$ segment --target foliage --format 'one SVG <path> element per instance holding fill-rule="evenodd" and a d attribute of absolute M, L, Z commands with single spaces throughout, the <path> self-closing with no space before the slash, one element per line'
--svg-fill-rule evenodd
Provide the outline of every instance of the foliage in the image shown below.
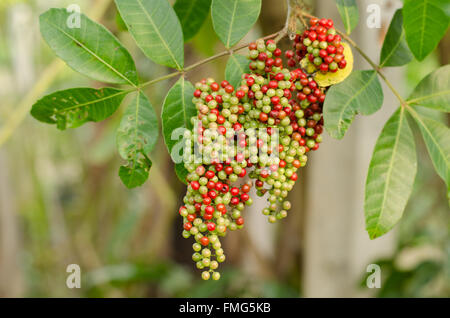
<path fill-rule="evenodd" d="M 231 49 L 251 28 L 258 18 L 262 0 L 247 0 L 177 1 L 173 9 L 167 0 L 116 0 L 116 5 L 128 30 L 144 54 L 154 62 L 175 69 L 173 73 L 145 83 L 140 83 L 131 55 L 109 31 L 84 15 L 81 16 L 81 29 L 71 29 L 65 24 L 70 14 L 62 9 L 51 9 L 40 17 L 41 34 L 52 50 L 74 70 L 98 81 L 126 86 L 126 88 L 104 88 L 99 90 L 79 88 L 53 93 L 39 100 L 33 107 L 31 114 L 40 121 L 57 124 L 60 129 L 77 127 L 88 121 L 100 121 L 113 114 L 128 93 L 137 92 L 125 112 L 117 134 L 118 151 L 129 164 L 120 168 L 119 175 L 126 186 L 131 188 L 144 184 L 151 166 L 150 154 L 157 140 L 159 124 L 152 105 L 141 89 L 148 85 L 180 75 L 212 59 L 208 59 L 190 66 L 184 67 L 184 43 L 197 33 L 205 20 L 210 5 L 213 28 L 227 49 Z M 449 66 L 444 66 L 423 79 L 408 99 L 403 99 L 382 72 L 382 67 L 405 65 L 414 57 L 421 61 L 436 47 L 448 28 L 449 18 L 437 0 L 422 1 L 406 0 L 403 9 L 395 13 L 383 44 L 379 66 L 362 53 L 374 70 L 355 71 L 345 80 L 329 89 L 324 108 L 325 128 L 334 138 L 342 138 L 357 114 L 370 115 L 382 108 L 383 98 L 379 77 L 386 82 L 399 100 L 400 107 L 386 124 L 375 147 L 367 178 L 365 206 L 367 230 L 371 238 L 379 237 L 391 229 L 400 219 L 411 192 L 416 164 L 414 144 L 407 118 L 411 116 L 422 134 L 437 173 L 445 182 L 450 197 L 450 173 L 449 128 L 424 116 L 416 110 L 418 106 L 448 112 L 450 103 Z M 181 77 L 167 94 L 161 119 L 164 139 L 170 153 L 174 149 L 170 134 L 174 129 L 189 126 L 185 116 L 177 116 L 193 111 L 191 102 L 192 85 Z M 356 1 L 336 1 L 348 34 L 358 24 Z M 232 54 L 226 68 L 225 76 L 232 82 L 238 82 L 239 74 L 247 67 L 241 55 Z M 342 33 L 344 40 L 357 47 L 346 34 Z M 178 166 L 176 172 L 182 179 L 185 172 Z M 195 15 L 191 11 L 199 5 L 202 9 Z"/>

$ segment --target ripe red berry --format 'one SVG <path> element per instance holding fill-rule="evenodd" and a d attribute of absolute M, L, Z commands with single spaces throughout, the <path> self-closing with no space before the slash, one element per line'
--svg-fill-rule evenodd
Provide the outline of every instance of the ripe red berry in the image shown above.
<path fill-rule="evenodd" d="M 209 241 L 208 237 L 204 236 L 200 239 L 200 243 L 204 246 L 205 246 L 209 245 Z"/>
<path fill-rule="evenodd" d="M 225 87 L 225 91 L 228 93 L 232 93 L 234 91 L 234 87 L 232 85 L 228 85 Z"/>
<path fill-rule="evenodd" d="M 214 207 L 210 205 L 209 205 L 205 207 L 205 213 L 208 214 L 213 214 L 214 212 Z"/>
<path fill-rule="evenodd" d="M 230 189 L 230 193 L 234 196 L 237 196 L 239 193 L 239 189 L 236 187 L 234 187 Z"/>
<path fill-rule="evenodd" d="M 317 33 L 313 31 L 309 32 L 308 38 L 312 41 L 315 41 L 317 38 Z"/>
<path fill-rule="evenodd" d="M 240 200 L 244 202 L 248 201 L 249 197 L 250 196 L 246 193 L 242 193 L 240 197 L 242 199 Z"/>
<path fill-rule="evenodd" d="M 192 181 L 190 184 L 193 190 L 198 190 L 200 187 L 200 185 L 198 181 Z"/>
<path fill-rule="evenodd" d="M 224 170 L 227 175 L 229 175 L 233 173 L 233 168 L 230 166 L 226 166 Z"/>
<path fill-rule="evenodd" d="M 237 197 L 232 197 L 230 201 L 231 206 L 232 205 L 236 205 L 239 204 L 239 198 Z"/>
<path fill-rule="evenodd" d="M 320 66 L 320 70 L 323 72 L 327 72 L 328 70 L 328 64 L 322 63 Z"/>

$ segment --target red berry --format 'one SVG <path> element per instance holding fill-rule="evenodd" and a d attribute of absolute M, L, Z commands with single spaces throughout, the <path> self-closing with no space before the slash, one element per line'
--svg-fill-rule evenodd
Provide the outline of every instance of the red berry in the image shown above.
<path fill-rule="evenodd" d="M 209 205 L 205 207 L 205 213 L 208 214 L 213 214 L 214 212 L 214 207 L 210 205 Z"/>
<path fill-rule="evenodd" d="M 215 82 L 210 85 L 210 86 L 213 91 L 218 91 L 219 89 L 220 88 L 218 83 Z"/>
<path fill-rule="evenodd" d="M 230 192 L 233 196 L 237 196 L 239 193 L 239 189 L 236 187 L 232 187 L 234 188 L 231 188 Z"/>
<path fill-rule="evenodd" d="M 248 193 L 249 192 L 251 188 L 250 185 L 246 184 L 245 184 L 243 185 L 242 185 L 241 189 L 244 193 Z"/>
<path fill-rule="evenodd" d="M 327 50 L 327 53 L 330 54 L 335 54 L 336 52 L 336 47 L 332 45 L 329 45 L 326 50 Z"/>
<path fill-rule="evenodd" d="M 345 68 L 347 64 L 346 60 L 342 60 L 338 65 L 340 66 L 338 67 L 342 69 Z"/>
<path fill-rule="evenodd" d="M 200 187 L 200 185 L 198 181 L 193 181 L 190 183 L 193 190 L 198 190 Z"/>
<path fill-rule="evenodd" d="M 222 212 L 226 211 L 226 208 L 224 204 L 221 203 L 216 206 L 216 207 L 219 212 L 224 213 Z"/>
<path fill-rule="evenodd" d="M 235 205 L 239 204 L 239 198 L 237 197 L 232 197 L 230 201 L 231 205 Z"/>
<path fill-rule="evenodd" d="M 242 193 L 240 197 L 242 202 L 248 201 L 249 197 L 250 196 L 246 193 Z"/>
<path fill-rule="evenodd" d="M 213 171 L 209 170 L 207 172 L 206 170 L 205 177 L 209 179 L 210 179 L 214 177 L 215 175 L 215 173 Z"/>
<path fill-rule="evenodd" d="M 225 91 L 228 93 L 232 93 L 234 91 L 234 87 L 232 85 L 228 85 L 225 87 Z"/>
<path fill-rule="evenodd" d="M 200 243 L 204 246 L 205 246 L 209 245 L 209 241 L 208 237 L 204 236 L 200 239 Z"/>
<path fill-rule="evenodd" d="M 230 166 L 226 166 L 224 170 L 227 175 L 229 175 L 233 173 L 233 168 Z"/>

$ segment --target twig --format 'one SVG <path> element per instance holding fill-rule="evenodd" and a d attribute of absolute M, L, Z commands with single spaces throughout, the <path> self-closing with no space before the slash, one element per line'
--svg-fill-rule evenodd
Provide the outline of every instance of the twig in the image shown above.
<path fill-rule="evenodd" d="M 249 43 L 245 43 L 237 46 L 231 49 L 224 51 L 212 56 L 188 66 L 181 71 L 176 71 L 168 74 L 164 76 L 153 79 L 138 86 L 138 88 L 142 88 L 167 79 L 181 75 L 194 69 L 200 66 L 208 63 L 221 57 L 227 56 L 247 47 L 248 47 Z M 264 37 L 261 39 L 265 40 L 277 37 L 281 35 L 285 36 L 288 32 L 284 32 L 283 33 L 284 29 L 277 32 Z"/>

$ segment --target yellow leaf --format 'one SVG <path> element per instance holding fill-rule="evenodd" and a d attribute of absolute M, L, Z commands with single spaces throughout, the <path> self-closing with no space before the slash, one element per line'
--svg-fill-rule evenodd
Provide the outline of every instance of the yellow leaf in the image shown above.
<path fill-rule="evenodd" d="M 325 74 L 318 72 L 314 64 L 309 61 L 306 57 L 299 62 L 301 66 L 307 73 L 311 74 L 317 72 L 314 78 L 316 82 L 317 82 L 319 86 L 324 87 L 330 86 L 341 82 L 347 78 L 352 71 L 353 67 L 353 56 L 351 48 L 348 43 L 342 42 L 342 44 L 344 47 L 344 53 L 345 59 L 347 62 L 347 66 L 343 69 L 339 69 L 336 73 L 329 72 Z"/>

